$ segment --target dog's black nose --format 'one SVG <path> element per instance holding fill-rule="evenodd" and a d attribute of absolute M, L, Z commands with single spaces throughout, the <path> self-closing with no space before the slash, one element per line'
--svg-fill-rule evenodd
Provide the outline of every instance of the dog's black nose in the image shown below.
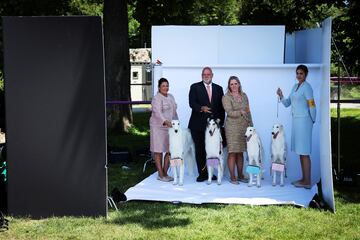
<path fill-rule="evenodd" d="M 272 132 L 272 135 L 274 135 L 274 132 Z"/>
<path fill-rule="evenodd" d="M 175 130 L 175 133 L 179 132 L 177 131 L 179 130 Z"/>

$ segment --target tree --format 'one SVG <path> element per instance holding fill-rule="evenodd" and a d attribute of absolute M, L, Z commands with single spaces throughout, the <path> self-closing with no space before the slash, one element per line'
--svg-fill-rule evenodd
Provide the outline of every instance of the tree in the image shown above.
<path fill-rule="evenodd" d="M 212 0 L 198 0 L 193 2 L 190 11 L 189 15 L 193 16 L 192 17 L 192 24 L 207 25 L 233 25 L 239 23 L 238 17 L 239 11 L 239 5 L 238 0 L 228 0 L 224 1 Z"/>
<path fill-rule="evenodd" d="M 131 0 L 131 5 L 135 8 L 134 17 L 140 24 L 140 34 L 139 38 L 140 46 L 144 43 L 147 43 L 150 47 L 151 39 L 151 25 L 194 25 L 201 24 L 199 25 L 224 24 L 237 24 L 238 6 L 237 0 L 227 0 L 223 1 L 211 0 L 149 0 L 143 1 L 135 0 Z"/>
<path fill-rule="evenodd" d="M 305 23 L 310 19 L 309 17 L 308 10 L 310 9 L 310 5 L 309 1 L 303 0 L 289 0 L 277 1 L 263 0 L 255 1 L 239 0 L 240 8 L 239 20 L 240 24 L 268 25 L 286 25 L 286 32 L 293 32 L 300 29 L 304 28 Z"/>
<path fill-rule="evenodd" d="M 105 56 L 105 76 L 106 84 L 107 100 L 115 100 L 130 101 L 130 65 L 128 39 L 128 19 L 127 4 L 126 0 L 104 0 L 104 34 Z M 128 104 L 114 104 L 107 107 L 108 126 L 111 130 L 119 132 L 128 131 L 128 129 L 131 125 L 133 120 L 132 117 L 131 106 Z"/>
<path fill-rule="evenodd" d="M 360 15 L 358 14 L 360 10 L 360 1 L 351 0 L 346 2 L 343 14 L 334 20 L 333 25 L 333 36 L 343 60 L 349 71 L 350 76 L 360 76 Z M 344 73 L 343 76 L 347 76 L 347 73 Z M 336 57 L 338 55 L 332 54 Z"/>
<path fill-rule="evenodd" d="M 192 3 L 192 0 L 149 0 L 143 1 L 135 0 L 131 0 L 130 3 L 134 10 L 134 18 L 140 23 L 140 27 L 138 43 L 139 43 L 138 47 L 143 46 L 146 42 L 150 47 L 151 43 L 151 26 L 154 25 L 177 24 L 182 24 L 186 25 L 191 23 L 190 18 L 190 14 L 186 14 Z"/>

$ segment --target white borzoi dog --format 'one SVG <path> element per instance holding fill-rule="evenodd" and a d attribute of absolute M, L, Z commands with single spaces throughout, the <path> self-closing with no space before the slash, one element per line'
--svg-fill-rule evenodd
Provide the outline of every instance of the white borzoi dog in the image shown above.
<path fill-rule="evenodd" d="M 207 121 L 207 125 L 205 135 L 205 142 L 206 156 L 207 162 L 206 162 L 208 173 L 208 180 L 207 184 L 211 184 L 213 175 L 214 169 L 217 169 L 217 182 L 220 186 L 224 172 L 224 168 L 222 143 L 222 139 L 220 130 L 220 124 L 219 126 L 220 120 L 218 119 L 216 120 L 208 118 Z"/>
<path fill-rule="evenodd" d="M 187 169 L 187 173 L 190 175 L 194 175 L 195 157 L 195 149 L 193 141 L 189 129 L 184 129 L 180 128 L 180 124 L 179 120 L 171 120 L 172 127 L 168 129 L 169 137 L 170 164 L 173 174 L 174 179 L 173 183 L 174 185 L 178 184 L 182 187 L 184 180 L 184 176 L 185 166 Z"/>
<path fill-rule="evenodd" d="M 262 144 L 259 136 L 256 132 L 255 128 L 253 127 L 248 127 L 245 134 L 247 146 L 248 165 L 246 169 L 246 171 L 249 175 L 249 180 L 248 185 L 250 188 L 253 184 L 253 179 L 255 175 L 256 177 L 256 183 L 257 187 L 261 186 L 262 169 L 263 149 Z"/>
<path fill-rule="evenodd" d="M 286 155 L 287 151 L 284 130 L 283 125 L 279 124 L 274 124 L 272 130 L 271 151 L 271 156 L 272 164 L 271 168 L 272 180 L 272 185 L 276 187 L 276 178 L 278 172 L 280 176 L 280 186 L 284 186 L 284 178 L 286 175 Z"/>

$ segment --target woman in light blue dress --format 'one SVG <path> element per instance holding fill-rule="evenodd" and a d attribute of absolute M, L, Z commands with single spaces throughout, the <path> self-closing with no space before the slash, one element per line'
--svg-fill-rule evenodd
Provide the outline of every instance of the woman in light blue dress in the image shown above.
<path fill-rule="evenodd" d="M 293 182 L 291 183 L 297 187 L 311 188 L 311 161 L 310 157 L 312 142 L 312 130 L 316 117 L 316 108 L 314 100 L 312 87 L 306 80 L 308 69 L 305 65 L 299 65 L 296 69 L 296 76 L 298 83 L 294 85 L 288 98 L 284 98 L 281 88 L 277 88 L 277 93 L 285 107 L 289 107 L 291 104 L 292 123 L 291 150 L 300 155 L 299 156 L 302 170 L 302 179 Z"/>

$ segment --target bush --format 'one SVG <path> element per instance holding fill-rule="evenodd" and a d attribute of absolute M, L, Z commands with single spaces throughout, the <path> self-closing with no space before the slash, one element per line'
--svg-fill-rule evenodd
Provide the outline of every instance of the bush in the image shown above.
<path fill-rule="evenodd" d="M 341 87 L 340 91 L 340 99 L 345 99 L 349 100 L 354 99 L 360 99 L 360 85 L 356 84 L 343 84 L 339 86 Z M 337 99 L 337 94 L 338 88 L 336 84 L 332 83 L 331 86 L 331 99 Z"/>

